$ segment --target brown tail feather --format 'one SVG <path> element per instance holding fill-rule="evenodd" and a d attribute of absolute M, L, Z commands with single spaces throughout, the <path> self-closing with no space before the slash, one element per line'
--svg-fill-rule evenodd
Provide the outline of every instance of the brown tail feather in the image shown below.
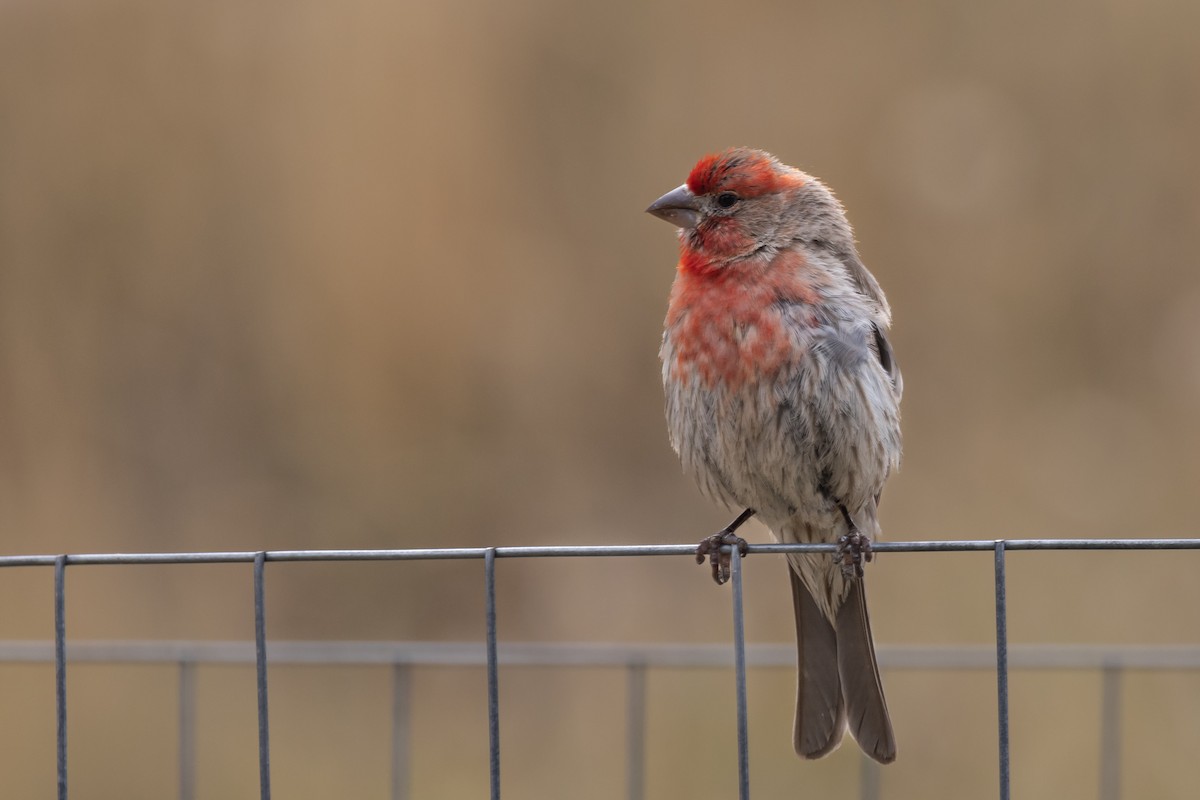
<path fill-rule="evenodd" d="M 897 747 L 879 675 L 867 610 L 863 580 L 851 580 L 851 588 L 845 601 L 836 614 L 837 665 L 846 705 L 847 720 L 850 731 L 865 753 L 883 764 L 891 763 L 896 758 Z"/>
<path fill-rule="evenodd" d="M 798 653 L 796 707 L 793 741 L 796 753 L 803 758 L 821 758 L 838 747 L 846 729 L 846 707 L 843 701 L 837 654 L 838 644 L 836 632 L 794 570 L 789 566 L 795 614 Z"/>

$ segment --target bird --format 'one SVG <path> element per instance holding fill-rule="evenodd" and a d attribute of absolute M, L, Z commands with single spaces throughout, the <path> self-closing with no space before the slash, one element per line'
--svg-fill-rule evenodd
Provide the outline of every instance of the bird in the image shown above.
<path fill-rule="evenodd" d="M 697 561 L 711 560 L 714 580 L 721 584 L 729 577 L 730 545 L 745 551 L 746 543 L 733 531 L 756 515 L 782 543 L 836 543 L 836 553 L 787 553 L 797 639 L 797 682 L 793 745 L 801 758 L 821 758 L 838 748 L 847 729 L 867 755 L 885 765 L 896 759 L 897 746 L 876 659 L 865 595 L 863 562 L 872 560 L 871 541 L 879 535 L 878 508 L 885 481 L 900 465 L 902 377 L 889 340 L 891 310 L 879 283 L 862 262 L 844 208 L 825 183 L 761 150 L 739 147 L 701 157 L 683 184 L 655 200 L 646 211 L 677 227 L 680 247 L 660 352 L 669 439 L 683 466 L 706 497 L 740 513 L 728 527 L 699 543 Z"/>

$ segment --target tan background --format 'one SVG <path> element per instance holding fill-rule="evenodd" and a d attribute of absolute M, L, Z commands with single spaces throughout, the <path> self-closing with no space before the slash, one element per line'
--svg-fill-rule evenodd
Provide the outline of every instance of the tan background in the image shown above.
<path fill-rule="evenodd" d="M 895 346 L 905 372 L 906 463 L 888 488 L 883 524 L 891 539 L 1193 535 L 1200 453 L 1200 149 L 1200 6 L 1193 2 L 836 4 L 465 2 L 5 2 L 0 4 L 0 528 L 5 553 L 690 542 L 727 522 L 681 475 L 663 431 L 656 351 L 675 250 L 670 229 L 641 212 L 703 153 L 738 143 L 762 147 L 830 182 L 848 206 L 865 256 L 896 309 Z M 501 637 L 511 640 L 726 641 L 729 598 L 685 559 L 505 562 L 499 566 Z M 1200 630 L 1197 554 L 1017 554 L 1010 557 L 1012 642 L 1196 643 Z M 479 639 L 482 629 L 479 563 L 271 566 L 267 598 L 273 639 Z M 616 672 L 504 671 L 505 792 L 514 797 L 610 798 L 623 791 L 623 683 Z M 386 793 L 387 671 L 282 669 L 273 673 L 274 768 L 279 797 L 382 797 Z M 86 798 L 169 797 L 175 784 L 174 673 L 168 668 L 80 667 L 71 673 L 72 790 Z M 249 567 L 79 568 L 70 571 L 69 628 L 76 638 L 249 638 Z M 994 795 L 994 684 L 990 674 L 886 674 L 902 755 L 883 777 L 889 799 Z M 726 673 L 659 672 L 650 675 L 649 797 L 730 797 L 734 791 L 731 681 Z M 989 643 L 993 634 L 989 555 L 890 555 L 871 572 L 875 632 L 882 643 Z M 1014 675 L 1014 796 L 1095 796 L 1097 675 Z M 1200 677 L 1141 673 L 1127 681 L 1124 790 L 1132 798 L 1184 797 L 1195 790 L 1188 764 L 1200 742 Z M 415 797 L 482 797 L 487 785 L 482 673 L 466 669 L 418 672 Z M 754 784 L 761 797 L 850 795 L 857 787 L 857 750 L 811 765 L 789 755 L 792 675 L 780 670 L 750 675 Z M 256 796 L 252 672 L 218 667 L 200 672 L 200 797 Z M 0 795 L 49 798 L 53 790 L 52 672 L 47 666 L 0 666 Z M 0 572 L 0 640 L 50 637 L 50 570 Z M 783 566 L 765 556 L 748 563 L 750 639 L 783 642 L 792 636 Z"/>

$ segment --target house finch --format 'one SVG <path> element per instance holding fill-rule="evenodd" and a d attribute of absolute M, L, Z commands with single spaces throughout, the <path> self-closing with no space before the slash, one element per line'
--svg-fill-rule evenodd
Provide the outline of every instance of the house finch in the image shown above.
<path fill-rule="evenodd" d="M 878 534 L 877 508 L 883 483 L 899 462 L 901 378 L 887 336 L 891 312 L 879 284 L 860 260 L 843 207 L 823 183 L 761 151 L 738 148 L 700 159 L 683 185 L 656 200 L 646 211 L 680 227 L 681 254 L 669 302 L 661 354 L 670 440 L 685 468 L 707 496 L 729 507 L 745 509 L 729 527 L 699 545 L 698 562 L 710 554 L 717 583 L 728 578 L 729 553 L 721 554 L 721 544 L 746 545 L 732 531 L 755 513 L 784 543 L 838 543 L 837 554 L 788 554 L 798 646 L 797 708 L 792 742 L 801 758 L 819 758 L 838 748 L 847 727 L 867 755 L 884 764 L 895 760 L 896 745 L 876 663 L 862 579 L 862 561 L 871 559 L 870 540 Z"/>

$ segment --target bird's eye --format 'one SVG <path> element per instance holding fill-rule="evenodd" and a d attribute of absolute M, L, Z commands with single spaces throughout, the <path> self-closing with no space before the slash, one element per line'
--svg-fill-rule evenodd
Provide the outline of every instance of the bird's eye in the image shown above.
<path fill-rule="evenodd" d="M 717 196 L 716 201 L 721 208 L 727 209 L 732 207 L 738 202 L 739 198 L 737 194 L 733 192 L 722 192 Z"/>

